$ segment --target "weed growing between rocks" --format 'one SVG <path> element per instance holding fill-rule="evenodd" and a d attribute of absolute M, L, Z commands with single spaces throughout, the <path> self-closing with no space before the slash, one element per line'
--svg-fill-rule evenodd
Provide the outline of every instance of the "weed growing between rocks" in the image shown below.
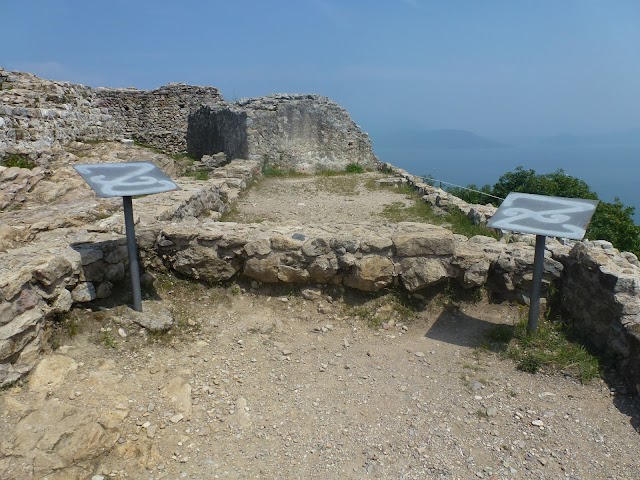
<path fill-rule="evenodd" d="M 552 321 L 546 318 L 540 321 L 536 332 L 530 333 L 527 328 L 527 318 L 521 318 L 517 325 L 498 325 L 486 333 L 484 347 L 498 352 L 516 362 L 518 369 L 531 373 L 559 373 L 577 378 L 584 384 L 602 375 L 602 366 L 599 358 L 592 354 L 581 344 L 576 341 L 575 336 L 569 327 L 561 321 Z"/>
<path fill-rule="evenodd" d="M 207 171 L 200 170 L 198 171 L 192 171 L 186 172 L 181 176 L 185 177 L 189 177 L 192 178 L 196 180 L 205 181 L 209 179 L 209 176 Z"/>
<path fill-rule="evenodd" d="M 59 313 L 53 315 L 48 323 L 47 338 L 49 347 L 54 351 L 58 349 L 67 339 L 71 339 L 77 336 L 82 330 L 74 310 L 63 314 Z"/>
<path fill-rule="evenodd" d="M 7 167 L 16 167 L 21 168 L 32 169 L 36 167 L 36 166 L 27 156 L 19 154 L 11 154 L 6 157 L 0 161 L 0 165 Z"/>

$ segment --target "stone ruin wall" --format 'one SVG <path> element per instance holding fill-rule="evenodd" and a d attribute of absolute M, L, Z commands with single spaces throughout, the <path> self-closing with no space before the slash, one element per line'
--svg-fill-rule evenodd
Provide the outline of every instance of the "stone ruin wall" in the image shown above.
<path fill-rule="evenodd" d="M 131 89 L 92 88 L 77 84 L 45 80 L 28 73 L 0 70 L 0 156 L 13 153 L 26 154 L 35 159 L 49 149 L 61 146 L 74 141 L 95 141 L 131 138 L 169 153 L 182 153 L 187 151 L 187 134 L 189 115 L 204 104 L 210 105 L 222 102 L 222 97 L 217 88 L 172 84 L 151 91 Z"/>
<path fill-rule="evenodd" d="M 94 141 L 132 138 L 168 153 L 188 153 L 197 158 L 224 151 L 228 160 L 240 158 L 265 162 L 280 168 L 311 172 L 318 170 L 341 170 L 352 162 L 367 168 L 376 168 L 379 162 L 373 153 L 369 138 L 351 119 L 347 111 L 327 98 L 316 95 L 278 95 L 242 100 L 233 104 L 225 103 L 217 88 L 170 84 L 151 91 L 133 89 L 93 88 L 71 83 L 45 80 L 28 73 L 0 70 L 0 158 L 12 153 L 26 154 L 34 160 L 47 155 L 47 151 L 75 141 Z"/>
<path fill-rule="evenodd" d="M 76 140 L 90 141 L 99 140 L 113 140 L 122 136 L 122 128 L 112 116 L 96 105 L 95 91 L 88 87 L 71 83 L 45 80 L 28 73 L 18 72 L 8 72 L 0 67 L 0 158 L 13 153 L 28 155 L 34 160 L 49 150 Z"/>
<path fill-rule="evenodd" d="M 230 104 L 221 104 L 211 107 L 203 107 L 191 116 L 188 135 L 189 153 L 195 156 L 224 152 L 229 159 L 245 157 L 251 160 L 257 160 L 278 168 L 307 172 L 326 170 L 344 170 L 348 164 L 358 164 L 366 168 L 377 168 L 379 162 L 373 153 L 370 139 L 351 119 L 347 111 L 327 98 L 316 95 L 290 95 L 283 94 L 243 100 Z"/>
<path fill-rule="evenodd" d="M 249 142 L 247 136 L 247 113 L 224 105 L 220 105 L 216 107 L 204 106 L 190 115 L 187 136 L 188 153 L 193 157 L 200 158 L 205 155 L 211 155 L 223 152 L 227 160 L 239 158 L 249 158 Z"/>
<path fill-rule="evenodd" d="M 100 88 L 94 90 L 95 102 L 98 107 L 112 116 L 116 123 L 122 127 L 122 135 L 127 138 L 131 138 L 169 153 L 183 153 L 188 151 L 187 138 L 189 115 L 204 104 L 211 105 L 222 102 L 223 98 L 217 88 L 193 86 L 178 83 L 167 85 L 151 91 L 131 89 L 122 89 Z"/>

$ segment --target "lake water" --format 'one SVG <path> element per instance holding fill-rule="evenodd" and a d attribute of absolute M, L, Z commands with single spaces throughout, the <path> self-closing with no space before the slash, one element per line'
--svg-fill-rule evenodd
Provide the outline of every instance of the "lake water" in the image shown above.
<path fill-rule="evenodd" d="M 607 145 L 570 147 L 543 145 L 485 149 L 432 149 L 398 148 L 373 148 L 381 160 L 402 168 L 415 175 L 429 175 L 436 179 L 464 186 L 473 183 L 480 186 L 486 184 L 493 185 L 503 173 L 514 170 L 518 166 L 534 170 L 538 173 L 549 173 L 561 168 L 569 175 L 582 179 L 595 191 L 602 200 L 611 201 L 617 196 L 625 205 L 636 207 L 635 218 L 636 224 L 640 224 L 640 145 Z"/>

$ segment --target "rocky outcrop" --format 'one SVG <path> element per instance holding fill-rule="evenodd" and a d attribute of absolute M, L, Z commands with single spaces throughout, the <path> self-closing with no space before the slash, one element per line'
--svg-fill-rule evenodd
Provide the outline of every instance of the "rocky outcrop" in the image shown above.
<path fill-rule="evenodd" d="M 348 164 L 358 164 L 365 168 L 376 168 L 379 162 L 372 151 L 370 139 L 351 119 L 347 111 L 327 98 L 316 95 L 272 95 L 264 97 L 243 100 L 230 104 L 203 107 L 190 116 L 187 140 L 190 154 L 199 157 L 205 154 L 225 153 L 228 158 L 245 158 L 261 161 L 278 168 L 309 172 L 324 170 L 344 170 Z"/>

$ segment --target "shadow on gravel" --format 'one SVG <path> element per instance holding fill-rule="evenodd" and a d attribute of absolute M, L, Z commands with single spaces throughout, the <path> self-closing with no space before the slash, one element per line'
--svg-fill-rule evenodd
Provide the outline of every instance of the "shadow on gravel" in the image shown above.
<path fill-rule="evenodd" d="M 497 324 L 470 316 L 455 308 L 447 308 L 441 313 L 428 331 L 425 336 L 431 339 L 437 340 L 456 345 L 474 348 L 480 346 L 484 339 L 484 333 L 489 329 L 493 328 Z"/>

